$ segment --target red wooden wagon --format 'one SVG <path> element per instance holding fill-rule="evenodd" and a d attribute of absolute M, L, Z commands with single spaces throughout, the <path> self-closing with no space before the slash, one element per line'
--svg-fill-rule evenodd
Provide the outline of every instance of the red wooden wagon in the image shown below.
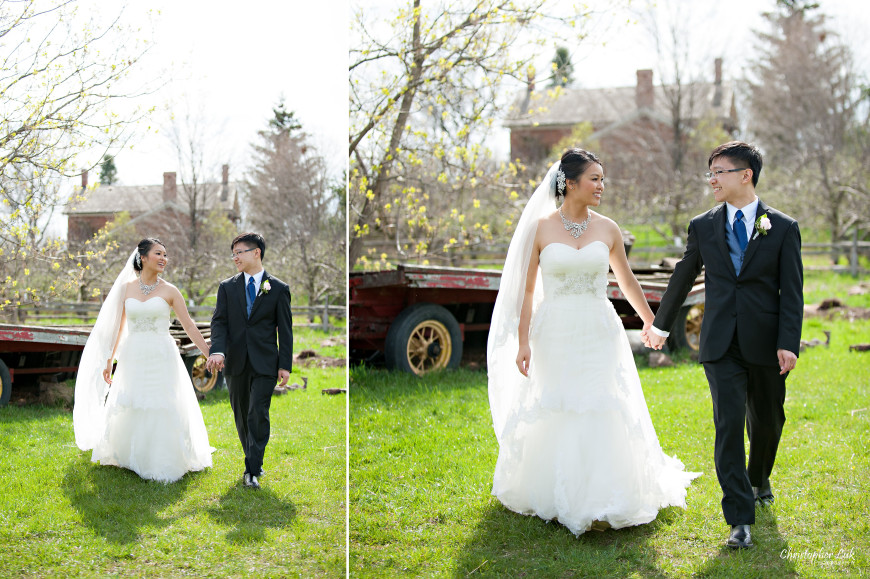
<path fill-rule="evenodd" d="M 382 355 L 387 367 L 421 374 L 432 370 L 458 367 L 465 343 L 484 345 L 501 276 L 499 271 L 411 265 L 399 265 L 395 270 L 351 273 L 349 281 L 350 299 L 350 356 L 352 361 L 379 361 Z M 699 277 L 685 301 L 668 343 L 671 349 L 686 347 L 697 349 L 703 312 L 704 294 L 703 278 Z M 653 311 L 657 310 L 672 271 L 657 268 L 634 270 Z M 612 278 L 608 286 L 608 297 L 621 317 L 625 329 L 641 329 L 643 325 Z"/>
<path fill-rule="evenodd" d="M 59 382 L 75 377 L 81 355 L 90 332 L 90 327 L 53 327 L 0 324 L 0 406 L 7 404 L 10 398 L 13 384 L 19 387 L 26 387 L 35 385 L 41 376 L 56 376 Z M 195 389 L 202 393 L 211 390 L 219 380 L 219 375 L 213 375 L 205 370 L 205 358 L 177 324 L 171 330 L 190 374 Z M 205 331 L 209 324 L 200 324 Z"/>

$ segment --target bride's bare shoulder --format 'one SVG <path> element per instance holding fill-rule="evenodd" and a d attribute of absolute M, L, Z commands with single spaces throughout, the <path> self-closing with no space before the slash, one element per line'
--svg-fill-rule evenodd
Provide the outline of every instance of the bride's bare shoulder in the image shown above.
<path fill-rule="evenodd" d="M 558 215 L 558 211 L 555 211 L 547 215 L 539 218 L 537 223 L 539 228 L 543 227 L 547 227 L 551 225 L 559 220 Z"/>

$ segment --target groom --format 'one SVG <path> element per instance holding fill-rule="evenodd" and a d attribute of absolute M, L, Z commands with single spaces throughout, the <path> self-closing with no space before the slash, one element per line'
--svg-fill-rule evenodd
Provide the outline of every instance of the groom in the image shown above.
<path fill-rule="evenodd" d="M 755 521 L 755 505 L 765 507 L 775 502 L 769 480 L 784 422 L 785 379 L 794 367 L 798 356 L 803 310 L 803 275 L 799 226 L 794 219 L 762 203 L 754 192 L 762 169 L 762 155 L 754 145 L 735 141 L 718 146 L 709 157 L 707 178 L 717 202 L 725 202 L 690 221 L 685 255 L 676 266 L 652 325 L 642 333 L 648 346 L 660 350 L 676 318 L 680 308 L 698 273 L 705 267 L 705 313 L 701 331 L 699 361 L 703 364 L 712 396 L 715 431 L 714 458 L 717 476 L 723 493 L 722 508 L 725 520 L 733 528 L 725 545 L 732 548 L 752 548 L 750 527 Z M 749 437 L 749 461 L 746 467 L 743 430 L 744 423 Z"/>
<path fill-rule="evenodd" d="M 220 283 L 211 324 L 211 353 L 206 367 L 213 372 L 223 369 L 228 388 L 237 431 L 245 456 L 244 485 L 259 490 L 258 477 L 262 476 L 264 453 L 270 435 L 269 410 L 272 394 L 279 378 L 284 386 L 288 381 L 292 363 L 292 326 L 289 288 L 285 283 L 265 272 L 262 263 L 266 248 L 264 238 L 256 233 L 245 233 L 236 237 L 231 244 L 233 262 L 240 273 Z"/>

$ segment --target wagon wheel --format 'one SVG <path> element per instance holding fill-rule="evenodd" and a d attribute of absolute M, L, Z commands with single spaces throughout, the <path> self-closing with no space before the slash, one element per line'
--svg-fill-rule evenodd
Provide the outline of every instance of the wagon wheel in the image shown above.
<path fill-rule="evenodd" d="M 195 389 L 202 394 L 210 391 L 214 388 L 218 378 L 218 374 L 209 372 L 206 368 L 206 364 L 207 358 L 203 355 L 199 355 L 194 361 L 191 367 L 191 380 Z"/>
<path fill-rule="evenodd" d="M 442 306 L 422 303 L 411 306 L 400 313 L 391 325 L 386 338 L 385 355 L 388 367 L 421 375 L 431 371 L 458 367 L 462 353 L 461 331 L 458 323 L 451 313 Z"/>
<path fill-rule="evenodd" d="M 668 339 L 668 345 L 669 349 L 674 350 L 686 348 L 696 352 L 699 350 L 701 329 L 704 313 L 704 303 L 687 306 L 681 308 L 676 321 Z"/>
<path fill-rule="evenodd" d="M 12 383 L 10 371 L 4 362 L 0 359 L 0 406 L 4 406 L 10 401 Z"/>

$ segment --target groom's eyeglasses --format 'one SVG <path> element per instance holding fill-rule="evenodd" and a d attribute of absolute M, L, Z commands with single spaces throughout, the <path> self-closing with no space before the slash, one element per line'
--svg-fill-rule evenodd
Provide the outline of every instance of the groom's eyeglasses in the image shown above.
<path fill-rule="evenodd" d="M 257 249 L 259 249 L 255 247 L 250 249 L 234 251 L 231 257 L 232 260 L 236 257 L 241 256 L 241 254 L 252 251 Z"/>
<path fill-rule="evenodd" d="M 724 173 L 728 173 L 742 171 L 748 168 L 735 168 L 737 169 L 723 170 L 719 170 L 705 173 L 704 175 L 707 180 L 713 179 L 713 176 L 718 176 Z"/>

